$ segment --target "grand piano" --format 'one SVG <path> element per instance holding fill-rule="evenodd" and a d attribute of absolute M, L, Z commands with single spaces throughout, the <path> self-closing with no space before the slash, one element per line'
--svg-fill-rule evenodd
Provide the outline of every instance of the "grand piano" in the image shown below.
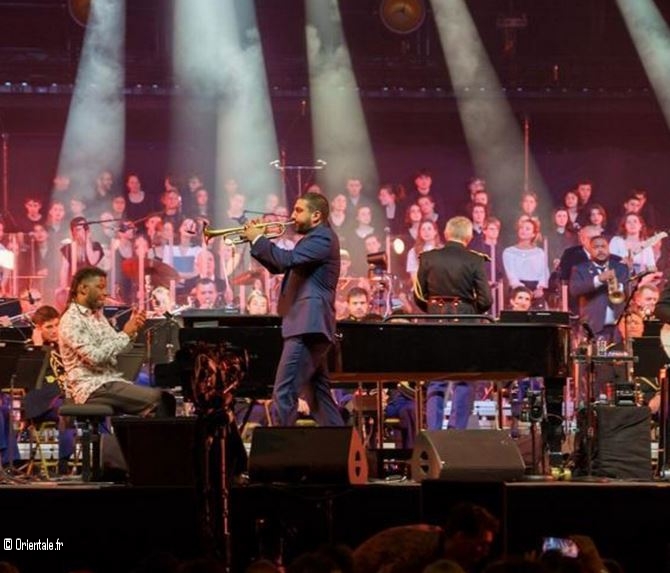
<path fill-rule="evenodd" d="M 570 330 L 567 326 L 539 323 L 504 323 L 428 322 L 420 318 L 421 322 L 363 322 L 345 321 L 338 323 L 336 345 L 331 356 L 331 378 L 343 381 L 435 379 L 471 380 L 509 380 L 531 376 L 550 378 L 566 378 L 569 372 Z M 190 310 L 183 313 L 184 327 L 180 332 L 181 346 L 198 341 L 211 342 L 227 342 L 232 346 L 245 349 L 248 360 L 248 373 L 251 378 L 272 382 L 282 346 L 280 317 L 227 315 L 218 310 Z"/>
<path fill-rule="evenodd" d="M 560 457 L 562 437 L 563 386 L 569 373 L 570 339 L 570 326 L 547 323 L 445 322 L 443 317 L 422 317 L 412 321 L 399 319 L 383 322 L 361 322 L 345 321 L 338 323 L 335 347 L 330 357 L 331 380 L 361 384 L 374 381 L 380 391 L 384 382 L 412 380 L 420 397 L 422 387 L 420 381 L 440 379 L 465 380 L 512 380 L 529 376 L 545 377 L 547 415 L 547 442 L 550 454 Z M 253 316 L 227 315 L 218 310 L 191 310 L 183 313 L 185 327 L 180 332 L 181 348 L 200 342 L 224 344 L 245 354 L 246 378 L 240 386 L 272 385 L 282 346 L 280 318 L 275 316 Z M 418 420 L 422 420 L 422 399 L 416 401 Z M 377 391 L 377 407 L 380 417 L 382 412 L 381 392 Z M 383 434 L 377 433 L 380 442 Z"/>

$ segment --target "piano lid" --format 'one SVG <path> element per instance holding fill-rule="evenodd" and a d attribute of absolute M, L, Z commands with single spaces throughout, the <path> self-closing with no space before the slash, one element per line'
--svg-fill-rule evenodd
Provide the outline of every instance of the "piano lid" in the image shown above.
<path fill-rule="evenodd" d="M 232 314 L 228 313 L 223 309 L 189 309 L 182 312 L 180 316 L 182 317 L 186 327 L 202 328 L 211 327 L 232 327 L 247 328 L 256 327 L 260 328 L 269 327 L 281 327 L 281 317 L 277 315 L 258 315 Z"/>

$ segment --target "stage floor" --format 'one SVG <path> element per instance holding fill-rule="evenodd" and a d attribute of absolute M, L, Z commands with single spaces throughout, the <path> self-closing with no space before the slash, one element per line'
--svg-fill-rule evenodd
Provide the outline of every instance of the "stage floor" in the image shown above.
<path fill-rule="evenodd" d="M 667 517 L 670 512 L 670 482 L 628 482 L 603 479 L 591 482 L 534 481 L 509 483 L 467 483 L 427 480 L 420 484 L 411 481 L 375 482 L 359 486 L 318 484 L 288 485 L 241 485 L 232 487 L 230 498 L 230 523 L 233 571 L 241 573 L 251 560 L 260 556 L 281 559 L 284 563 L 324 543 L 342 543 L 355 547 L 371 535 L 387 527 L 422 522 L 442 524 L 451 506 L 463 500 L 483 504 L 500 518 L 502 528 L 496 551 L 517 554 L 539 549 L 543 536 L 564 536 L 577 533 L 592 536 L 604 556 L 615 558 L 623 564 L 627 573 L 670 571 L 670 528 Z M 203 517 L 200 493 L 192 488 L 35 483 L 22 485 L 0 485 L 0 529 L 3 538 L 62 542 L 60 551 L 2 551 L 0 559 L 16 563 L 23 573 L 47 569 L 52 573 L 86 567 L 98 573 L 131 571 L 146 555 L 167 551 L 183 560 L 224 548 L 222 533 L 207 528 Z"/>

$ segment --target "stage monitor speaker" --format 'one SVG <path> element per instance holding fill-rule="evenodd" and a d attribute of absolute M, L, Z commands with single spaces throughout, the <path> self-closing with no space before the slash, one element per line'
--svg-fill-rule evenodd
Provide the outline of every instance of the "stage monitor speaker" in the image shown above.
<path fill-rule="evenodd" d="M 202 425 L 196 417 L 170 418 L 144 418 L 123 416 L 112 418 L 113 429 L 126 463 L 130 484 L 138 486 L 154 486 L 195 487 L 201 475 L 202 461 L 202 446 L 204 442 Z"/>
<path fill-rule="evenodd" d="M 249 477 L 251 482 L 316 483 L 333 483 L 364 484 L 368 479 L 368 465 L 365 449 L 357 431 L 351 427 L 258 427 L 254 429 L 249 460 Z"/>
<path fill-rule="evenodd" d="M 594 409 L 595 426 L 591 462 L 591 471 L 593 476 L 621 479 L 650 480 L 653 476 L 651 454 L 651 415 L 648 407 L 596 405 Z M 578 446 L 581 454 L 578 458 L 579 462 L 576 475 L 583 475 L 587 473 L 584 434 L 586 430 L 586 416 L 582 411 Z"/>
<path fill-rule="evenodd" d="M 416 481 L 427 479 L 436 479 L 452 481 L 477 481 L 482 482 L 513 481 L 524 477 L 525 466 L 520 452 L 515 442 L 506 432 L 497 430 L 441 430 L 439 431 L 423 431 L 417 436 L 411 462 L 412 478 Z"/>

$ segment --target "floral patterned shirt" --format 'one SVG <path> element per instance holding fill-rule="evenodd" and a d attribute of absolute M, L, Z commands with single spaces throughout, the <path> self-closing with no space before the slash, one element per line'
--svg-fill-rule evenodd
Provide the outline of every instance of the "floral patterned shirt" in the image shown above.
<path fill-rule="evenodd" d="M 59 325 L 59 348 L 66 374 L 65 386 L 66 396 L 78 404 L 84 403 L 92 393 L 106 383 L 112 381 L 123 381 L 123 375 L 117 369 L 117 355 L 129 345 L 131 338 L 123 332 L 116 332 L 104 316 L 101 310 L 96 312 L 86 307 L 73 302 L 68 307 L 61 317 Z"/>

